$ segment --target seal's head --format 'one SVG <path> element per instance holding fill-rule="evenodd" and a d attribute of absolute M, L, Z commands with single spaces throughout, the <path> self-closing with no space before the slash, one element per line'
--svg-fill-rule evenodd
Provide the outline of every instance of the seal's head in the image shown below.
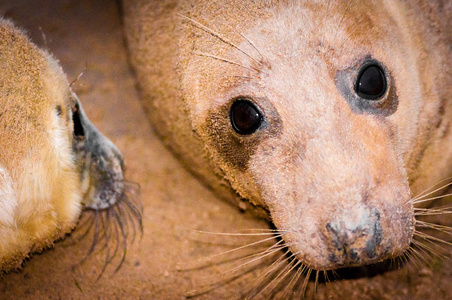
<path fill-rule="evenodd" d="M 132 57 L 151 117 L 160 132 L 179 155 L 190 161 L 188 165 L 218 190 L 228 184 L 243 198 L 267 210 L 285 242 L 300 261 L 317 271 L 372 263 L 400 255 L 409 247 L 414 231 L 414 213 L 411 193 L 417 194 L 423 186 L 429 186 L 450 174 L 452 152 L 447 146 L 452 141 L 447 131 L 451 110 L 446 98 L 450 89 L 450 74 L 440 71 L 451 56 L 440 30 L 442 18 L 434 16 L 434 9 L 396 1 L 276 1 L 213 1 L 208 3 L 194 0 L 182 2 L 174 11 L 180 13 L 153 15 L 165 9 L 158 6 L 148 10 L 144 4 L 126 5 L 126 25 Z M 207 154 L 199 155 L 198 145 L 204 146 Z M 441 152 L 443 165 L 434 164 Z M 172 26 L 177 19 L 184 24 L 179 27 Z M 151 27 L 168 29 L 152 32 Z M 191 137 L 189 145 L 182 140 Z"/>
<path fill-rule="evenodd" d="M 95 128 L 86 117 L 76 96 L 71 90 L 65 75 L 57 62 L 51 55 L 32 44 L 24 33 L 14 27 L 11 22 L 0 19 L 0 216 L 0 273 L 18 265 L 30 252 L 37 251 L 52 244 L 54 240 L 61 237 L 76 225 L 82 206 L 95 209 L 103 209 L 115 204 L 123 193 L 123 183 L 122 158 L 118 149 Z"/>
<path fill-rule="evenodd" d="M 400 101 L 416 97 L 412 91 L 396 86 L 394 78 L 401 77 L 407 64 L 393 58 L 398 50 L 384 22 L 373 23 L 374 31 L 387 38 L 369 41 L 366 30 L 356 34 L 350 42 L 342 47 L 337 46 L 349 33 L 334 27 L 342 13 L 339 7 L 332 8 L 328 17 L 336 21 L 318 23 L 314 16 L 327 21 L 327 15 L 320 16 L 318 5 L 303 7 L 288 7 L 244 33 L 259 51 L 246 41 L 237 46 L 254 57 L 256 61 L 232 51 L 225 55 L 243 66 L 240 75 L 248 78 L 235 81 L 213 96 L 199 129 L 215 159 L 238 192 L 251 201 L 268 209 L 274 223 L 291 249 L 303 263 L 314 269 L 321 270 L 372 263 L 401 254 L 409 246 L 414 229 L 414 217 L 407 175 L 403 162 L 404 140 L 400 135 L 408 131 L 413 120 L 410 113 L 416 105 L 414 101 Z M 318 32 L 335 32 L 322 37 Z"/>

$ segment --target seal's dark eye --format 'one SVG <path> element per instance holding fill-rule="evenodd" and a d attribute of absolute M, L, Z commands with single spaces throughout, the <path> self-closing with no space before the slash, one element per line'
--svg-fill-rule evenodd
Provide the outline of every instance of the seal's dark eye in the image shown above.
<path fill-rule="evenodd" d="M 79 104 L 76 104 L 73 109 L 73 113 L 72 117 L 74 126 L 74 131 L 73 133 L 75 137 L 79 138 L 83 138 L 85 135 L 84 129 L 80 119 L 80 109 L 78 105 Z"/>
<path fill-rule="evenodd" d="M 379 65 L 375 64 L 371 64 L 363 67 L 359 72 L 356 81 L 355 86 L 355 90 L 358 96 L 364 99 L 369 100 L 374 100 L 380 98 L 386 91 L 387 86 L 385 74 L 383 70 Z"/>
<path fill-rule="evenodd" d="M 249 100 L 242 98 L 238 98 L 232 105 L 229 112 L 230 118 L 231 123 L 234 130 L 238 133 L 242 135 L 248 135 L 254 133 L 261 125 L 263 120 L 263 116 L 257 107 Z"/>

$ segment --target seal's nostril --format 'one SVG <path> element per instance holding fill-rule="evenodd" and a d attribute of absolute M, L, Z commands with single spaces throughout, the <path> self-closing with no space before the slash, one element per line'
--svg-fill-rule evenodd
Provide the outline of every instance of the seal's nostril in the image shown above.
<path fill-rule="evenodd" d="M 374 258 L 376 255 L 376 248 L 375 235 L 372 235 L 372 236 L 368 241 L 366 244 L 365 252 L 369 258 Z"/>
<path fill-rule="evenodd" d="M 352 260 L 356 260 L 358 256 L 358 252 L 357 254 L 356 250 L 352 249 L 349 251 L 349 255 Z"/>
<path fill-rule="evenodd" d="M 333 229 L 331 225 L 331 223 L 327 223 L 326 226 L 327 231 L 329 232 L 333 231 Z"/>

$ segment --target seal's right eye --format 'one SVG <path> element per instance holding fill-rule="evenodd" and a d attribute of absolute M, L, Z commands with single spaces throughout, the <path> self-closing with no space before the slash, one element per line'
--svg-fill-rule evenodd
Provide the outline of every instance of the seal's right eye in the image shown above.
<path fill-rule="evenodd" d="M 355 90 L 358 95 L 362 98 L 366 100 L 375 100 L 379 98 L 385 94 L 387 87 L 386 79 L 385 74 L 382 68 L 377 64 L 370 64 L 362 67 L 358 74 L 355 84 Z"/>
<path fill-rule="evenodd" d="M 73 109 L 73 113 L 72 117 L 74 126 L 74 130 L 73 133 L 75 137 L 79 138 L 83 138 L 85 135 L 84 131 L 83 126 L 81 123 L 80 116 L 80 109 L 78 105 L 76 104 Z"/>
<path fill-rule="evenodd" d="M 238 133 L 242 135 L 248 135 L 253 133 L 261 126 L 263 119 L 262 114 L 255 104 L 249 100 L 244 98 L 238 98 L 232 105 L 230 109 L 229 113 L 231 124 L 234 130 Z"/>

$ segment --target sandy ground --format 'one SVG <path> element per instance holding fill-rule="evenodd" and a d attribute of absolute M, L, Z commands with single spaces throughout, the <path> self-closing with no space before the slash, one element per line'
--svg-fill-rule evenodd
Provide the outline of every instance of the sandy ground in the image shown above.
<path fill-rule="evenodd" d="M 218 199 L 180 166 L 153 133 L 141 109 L 133 76 L 128 66 L 118 7 L 114 0 L 49 1 L 3 0 L 0 4 L 0 14 L 15 20 L 16 24 L 26 29 L 35 43 L 50 50 L 60 61 L 71 82 L 88 66 L 74 86 L 92 122 L 118 145 L 125 157 L 128 179 L 141 185 L 141 201 L 144 207 L 143 220 L 144 236 L 129 247 L 125 263 L 119 271 L 114 271 L 120 260 L 119 254 L 108 267 L 101 278 L 97 280 L 104 263 L 105 249 L 96 250 L 83 264 L 79 264 L 92 244 L 89 237 L 77 243 L 71 235 L 65 241 L 56 243 L 55 247 L 33 257 L 26 262 L 22 270 L 5 276 L 0 281 L 0 299 L 186 299 L 189 291 L 196 289 L 203 291 L 202 285 L 219 279 L 216 275 L 244 264 L 232 253 L 216 256 L 207 262 L 197 260 L 267 237 L 212 235 L 195 231 L 228 232 L 243 232 L 248 229 L 260 229 L 269 228 L 265 222 L 254 219 Z M 318 286 L 317 299 L 452 299 L 452 262 L 436 260 L 433 267 L 418 266 L 362 278 L 344 280 Z M 199 295 L 194 299 L 244 298 L 246 292 L 259 282 L 260 275 L 276 258 L 270 258 L 260 264 L 246 264 L 234 274 L 224 273 L 223 279 L 209 291 Z M 238 256 L 260 251 L 269 246 L 265 243 L 246 248 Z M 237 280 L 228 281 L 236 274 L 241 274 Z M 309 283 L 308 292 L 313 292 L 313 284 Z"/>

